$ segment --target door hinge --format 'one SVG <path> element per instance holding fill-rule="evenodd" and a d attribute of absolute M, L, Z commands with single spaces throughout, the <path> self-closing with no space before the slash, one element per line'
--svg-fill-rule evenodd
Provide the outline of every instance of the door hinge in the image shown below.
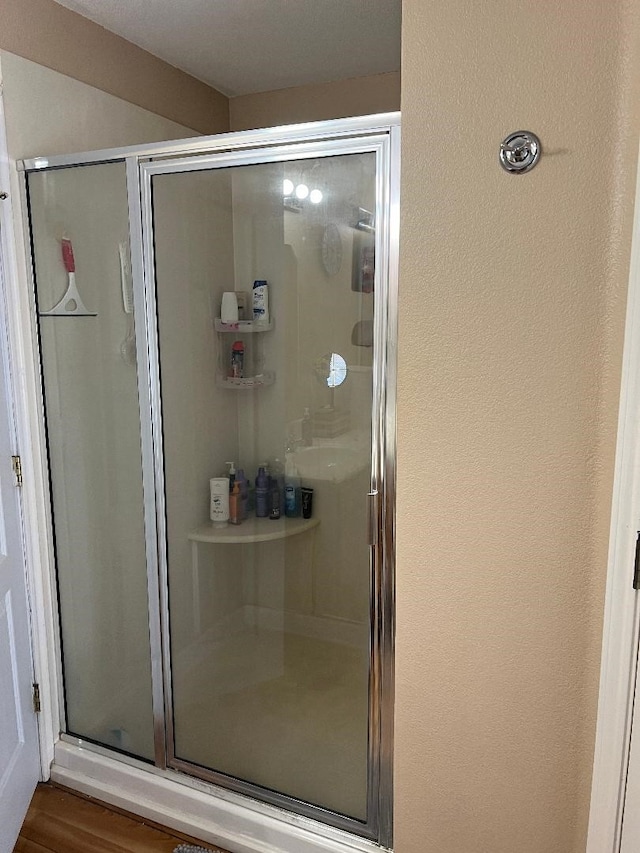
<path fill-rule="evenodd" d="M 12 461 L 12 467 L 15 475 L 16 481 L 16 486 L 22 487 L 23 483 L 23 477 L 21 459 L 20 455 L 15 455 L 11 457 Z"/>
<path fill-rule="evenodd" d="M 41 706 L 40 689 L 38 683 L 33 683 L 33 707 L 34 713 L 41 713 Z"/>

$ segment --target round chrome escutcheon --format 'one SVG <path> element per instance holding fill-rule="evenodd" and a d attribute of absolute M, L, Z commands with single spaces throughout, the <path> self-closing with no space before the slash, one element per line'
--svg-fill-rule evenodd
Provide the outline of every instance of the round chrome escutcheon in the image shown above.
<path fill-rule="evenodd" d="M 517 131 L 507 136 L 501 145 L 499 155 L 500 163 L 506 171 L 514 173 L 524 173 L 532 169 L 538 161 L 541 153 L 541 146 L 539 138 L 533 133 L 528 131 Z"/>

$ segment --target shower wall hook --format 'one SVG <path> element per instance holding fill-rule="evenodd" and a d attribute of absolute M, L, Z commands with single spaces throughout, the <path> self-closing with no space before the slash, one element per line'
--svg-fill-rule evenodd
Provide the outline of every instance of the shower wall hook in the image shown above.
<path fill-rule="evenodd" d="M 539 139 L 533 132 L 520 130 L 510 134 L 505 138 L 500 147 L 499 158 L 501 164 L 504 169 L 511 173 L 521 174 L 530 171 L 538 162 L 541 151 L 541 144 Z"/>

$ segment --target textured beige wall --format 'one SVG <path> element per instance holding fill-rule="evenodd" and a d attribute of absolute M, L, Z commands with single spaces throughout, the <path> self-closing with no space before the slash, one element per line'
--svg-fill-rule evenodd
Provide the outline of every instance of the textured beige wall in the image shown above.
<path fill-rule="evenodd" d="M 83 17 L 50 0 L 0 0 L 0 48 L 29 59 L 177 122 L 205 133 L 223 132 L 229 129 L 228 99 L 221 93 Z"/>
<path fill-rule="evenodd" d="M 235 97 L 229 100 L 230 130 L 241 130 L 303 122 L 395 111 L 400 109 L 400 72 L 347 79 L 329 83 L 302 86 Z"/>
<path fill-rule="evenodd" d="M 195 136 L 195 130 L 176 123 L 84 83 L 4 50 L 0 50 L 0 75 L 7 126 L 8 145 L 12 159 L 21 159 L 44 155 L 65 154 L 98 149 L 150 143 Z"/>
<path fill-rule="evenodd" d="M 631 217 L 638 139 L 638 10 L 624 0 L 542 3 L 526 0 L 515 9 L 502 4 L 405 0 L 403 7 L 403 165 L 400 306 L 396 763 L 396 850 L 405 853 L 584 853 L 589 800 Z M 546 155 L 529 176 L 509 176 L 497 166 L 498 146 L 505 133 L 525 126 L 539 133 Z"/>

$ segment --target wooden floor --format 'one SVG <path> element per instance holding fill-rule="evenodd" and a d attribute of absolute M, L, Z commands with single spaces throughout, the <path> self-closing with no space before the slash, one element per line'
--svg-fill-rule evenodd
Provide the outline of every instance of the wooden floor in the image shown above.
<path fill-rule="evenodd" d="M 40 784 L 36 790 L 13 853 L 171 853 L 179 843 L 190 843 L 223 853 L 220 849 L 106 805 L 52 784 Z"/>

